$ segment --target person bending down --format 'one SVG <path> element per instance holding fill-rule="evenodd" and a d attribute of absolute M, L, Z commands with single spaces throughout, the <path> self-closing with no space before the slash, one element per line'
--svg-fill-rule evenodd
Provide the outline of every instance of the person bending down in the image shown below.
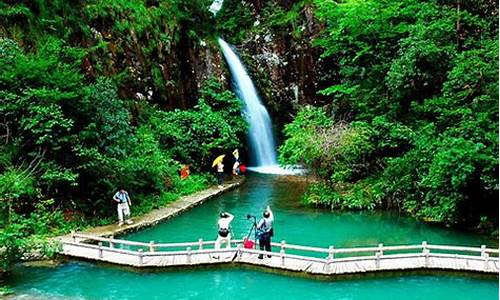
<path fill-rule="evenodd" d="M 215 243 L 215 250 L 219 250 L 221 246 L 221 244 L 226 243 L 226 248 L 230 248 L 230 241 L 231 237 L 230 228 L 230 224 L 234 217 L 233 215 L 227 212 L 220 212 L 220 217 L 218 221 L 218 235 L 217 239 Z M 218 254 L 217 253 L 214 257 L 215 258 L 219 258 Z"/>

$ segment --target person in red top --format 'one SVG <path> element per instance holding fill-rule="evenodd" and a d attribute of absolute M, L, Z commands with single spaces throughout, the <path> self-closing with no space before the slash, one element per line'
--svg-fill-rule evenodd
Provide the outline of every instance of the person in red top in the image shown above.
<path fill-rule="evenodd" d="M 180 173 L 180 175 L 181 179 L 185 179 L 189 176 L 190 172 L 190 165 L 184 165 L 181 170 Z"/>

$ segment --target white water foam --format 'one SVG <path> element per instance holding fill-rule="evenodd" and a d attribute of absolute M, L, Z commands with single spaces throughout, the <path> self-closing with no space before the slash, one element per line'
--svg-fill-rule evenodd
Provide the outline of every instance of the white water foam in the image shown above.
<path fill-rule="evenodd" d="M 272 165 L 274 166 L 265 166 L 249 167 L 246 169 L 252 172 L 253 172 L 265 174 L 286 175 L 302 175 L 306 173 L 306 170 L 300 167 L 295 166 L 291 166 L 281 167 L 277 165 Z"/>

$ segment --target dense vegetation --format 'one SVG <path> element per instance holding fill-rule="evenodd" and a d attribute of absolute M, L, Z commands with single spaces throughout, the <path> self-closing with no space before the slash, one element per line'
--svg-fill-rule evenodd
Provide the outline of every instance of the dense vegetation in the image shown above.
<path fill-rule="evenodd" d="M 220 34 L 233 43 L 249 45 L 259 52 L 257 40 L 272 44 L 275 37 L 281 38 L 280 51 L 289 56 L 289 63 L 268 55 L 276 66 L 301 68 L 305 83 L 313 56 L 307 57 L 308 51 L 322 54 L 317 83 L 309 84 L 308 93 L 319 93 L 315 106 L 303 106 L 283 131 L 286 139 L 279 151 L 282 163 L 308 165 L 322 180 L 310 188 L 306 196 L 309 203 L 331 207 L 357 209 L 394 208 L 427 220 L 451 225 L 468 224 L 490 231 L 498 223 L 498 7 L 495 1 L 428 0 L 424 1 L 347 0 L 343 1 L 227 0 L 216 19 L 207 10 L 212 0 L 73 0 L 0 2 L 0 270 L 5 269 L 36 243 L 50 249 L 41 237 L 66 232 L 72 228 L 113 222 L 115 210 L 110 198 L 117 188 L 124 187 L 131 193 L 135 215 L 159 207 L 185 194 L 202 189 L 214 181 L 209 172 L 211 158 L 225 150 L 240 146 L 247 127 L 239 112 L 240 102 L 228 88 L 228 79 L 215 57 L 202 56 L 218 49 L 213 37 Z M 180 164 L 191 164 L 194 174 L 184 181 L 178 178 Z M 269 99 L 278 107 L 295 108 L 299 103 L 278 103 L 281 99 Z M 275 110 L 273 114 L 288 117 L 291 112 Z M 250 55 L 243 56 L 251 71 L 253 67 Z M 265 89 L 270 85 L 261 84 L 262 95 L 271 95 Z M 307 29 L 315 38 L 309 41 L 304 33 Z"/>
<path fill-rule="evenodd" d="M 322 107 L 302 107 L 294 121 L 285 128 L 286 140 L 280 149 L 280 160 L 287 164 L 303 163 L 311 167 L 322 180 L 310 188 L 306 196 L 306 202 L 333 207 L 360 209 L 383 207 L 395 208 L 426 220 L 452 225 L 471 225 L 488 230 L 496 229 L 498 222 L 498 29 L 498 3 L 491 1 L 381 1 L 377 0 L 357 1 L 314 1 L 316 15 L 326 25 L 321 35 L 313 41 L 314 45 L 321 48 L 325 59 L 334 59 L 335 65 L 328 75 L 332 79 L 329 87 L 318 92 L 331 98 L 330 104 Z"/>
<path fill-rule="evenodd" d="M 5 1 L 0 6 L 0 137 L 0 271 L 7 269 L 12 262 L 37 245 L 46 245 L 41 237 L 66 232 L 72 228 L 115 222 L 115 206 L 110 198 L 119 187 L 127 189 L 133 200 L 133 214 L 139 214 L 161 206 L 181 196 L 204 188 L 213 183 L 209 160 L 222 151 L 239 147 L 246 131 L 246 125 L 239 111 L 241 102 L 227 88 L 227 82 L 220 82 L 215 78 L 208 78 L 194 94 L 198 96 L 193 106 L 172 91 L 181 85 L 181 65 L 170 65 L 169 74 L 180 74 L 179 78 L 171 77 L 167 83 L 158 65 L 188 40 L 198 44 L 200 37 L 209 37 L 203 22 L 209 19 L 205 1 L 41 1 Z M 179 180 L 180 164 L 191 164 L 193 173 L 187 180 Z M 136 97 L 137 90 L 143 93 Z"/>

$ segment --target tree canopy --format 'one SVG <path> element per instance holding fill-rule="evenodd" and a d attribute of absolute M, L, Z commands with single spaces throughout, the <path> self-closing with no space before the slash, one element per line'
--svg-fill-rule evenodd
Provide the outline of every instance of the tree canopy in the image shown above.
<path fill-rule="evenodd" d="M 317 16 L 326 24 L 322 34 L 313 43 L 323 50 L 323 57 L 333 59 L 337 64 L 331 71 L 333 80 L 331 86 L 318 92 L 331 98 L 331 103 L 322 108 L 304 107 L 292 123 L 285 127 L 286 140 L 279 150 L 282 163 L 304 163 L 312 167 L 324 181 L 320 186 L 312 187 L 307 196 L 310 202 L 331 206 L 359 208 L 392 207 L 429 221 L 495 228 L 498 221 L 498 81 L 498 6 L 487 1 L 375 1 L 348 1 L 315 1 Z"/>

